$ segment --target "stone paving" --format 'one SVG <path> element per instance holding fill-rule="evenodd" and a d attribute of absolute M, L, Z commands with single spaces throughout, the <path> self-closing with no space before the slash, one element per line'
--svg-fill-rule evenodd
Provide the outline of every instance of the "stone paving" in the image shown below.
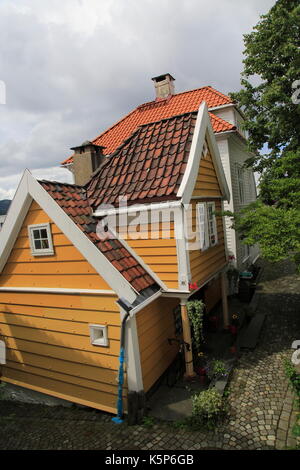
<path fill-rule="evenodd" d="M 173 423 L 145 421 L 144 425 L 128 427 L 125 423 L 118 425 L 112 423 L 110 415 L 92 410 L 76 407 L 69 408 L 34 405 L 0 401 L 0 449 L 94 449 L 133 450 L 137 449 L 156 450 L 237 449 L 273 449 L 300 448 L 300 438 L 293 437 L 291 431 L 298 413 L 294 395 L 289 386 L 283 367 L 283 359 L 291 357 L 292 352 L 290 348 L 293 340 L 300 339 L 300 277 L 296 275 L 292 263 L 284 262 L 275 267 L 266 265 L 259 287 L 258 311 L 267 315 L 259 343 L 255 351 L 242 353 L 231 379 L 229 389 L 229 417 L 214 431 L 192 431 Z"/>

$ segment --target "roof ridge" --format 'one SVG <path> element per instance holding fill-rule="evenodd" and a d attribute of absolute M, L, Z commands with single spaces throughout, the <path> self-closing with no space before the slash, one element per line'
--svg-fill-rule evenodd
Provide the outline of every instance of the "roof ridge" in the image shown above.
<path fill-rule="evenodd" d="M 190 90 L 187 90 L 182 92 L 176 93 L 173 95 L 171 95 L 171 98 L 167 97 L 168 98 L 161 99 L 158 101 L 154 100 L 147 102 L 143 103 L 136 108 L 137 109 L 148 105 L 155 104 L 163 103 L 169 101 L 174 97 L 184 94 L 189 93 L 207 88 L 213 88 L 210 86 L 206 86 L 208 85 Z"/>
<path fill-rule="evenodd" d="M 147 127 L 145 126 L 156 124 L 160 122 L 168 121 L 174 119 L 178 118 L 182 116 L 193 114 L 197 114 L 198 112 L 198 110 L 194 111 L 190 111 L 183 113 L 181 113 L 177 115 L 173 115 L 168 117 L 162 118 L 158 120 L 138 125 L 138 128 Z"/>
<path fill-rule="evenodd" d="M 233 100 L 227 95 L 226 95 L 221 92 L 220 92 L 213 87 L 212 86 L 208 86 L 208 88 L 209 88 L 218 95 L 222 97 L 223 99 L 224 97 L 229 99 L 232 104 L 233 104 Z"/>
<path fill-rule="evenodd" d="M 44 183 L 57 184 L 68 186 L 72 186 L 80 188 L 84 190 L 85 188 L 84 186 L 73 183 L 64 182 L 52 180 L 38 179 L 36 180 L 40 183 Z"/>
<path fill-rule="evenodd" d="M 188 90 L 178 93 L 171 95 L 171 98 L 166 98 L 158 101 L 154 100 L 147 102 L 143 103 L 135 108 L 120 119 L 117 121 L 111 126 L 101 133 L 95 138 L 91 141 L 94 142 L 98 139 L 103 136 L 112 129 L 129 116 L 134 113 L 141 108 L 152 104 L 159 104 L 171 101 L 173 97 L 185 94 L 194 92 L 200 90 L 209 88 L 210 89 L 215 93 L 222 97 L 228 98 L 231 100 L 228 96 L 223 94 L 211 86 L 210 85 L 206 85 L 206 86 L 201 87 L 190 90 Z"/>
<path fill-rule="evenodd" d="M 112 125 L 102 132 L 97 135 L 91 142 L 95 143 L 98 141 L 107 140 L 109 143 L 110 133 L 114 134 L 115 130 L 121 127 L 129 121 L 133 123 L 136 121 L 135 125 L 140 126 L 144 124 L 139 124 L 141 121 L 139 114 L 143 112 L 143 110 L 149 111 L 152 107 L 154 111 L 158 111 L 160 107 L 163 115 L 163 107 L 173 103 L 176 105 L 176 97 L 179 97 L 179 102 L 181 96 L 188 94 L 191 96 L 191 100 L 198 97 L 197 92 L 200 92 L 200 99 L 201 97 L 201 92 L 205 95 L 202 99 L 202 101 L 210 100 L 209 95 L 211 95 L 212 100 L 220 101 L 220 97 L 223 102 L 229 100 L 228 104 L 234 103 L 229 96 L 222 93 L 209 85 L 208 85 L 191 90 L 187 90 L 173 95 L 169 95 L 167 98 L 146 102 L 136 107 Z M 65 159 L 62 163 L 63 166 L 73 160 L 73 154 Z M 107 146 L 110 146 L 106 155 L 112 154 L 117 149 L 113 150 L 114 147 L 108 143 Z M 224 120 L 222 122 L 228 126 L 231 124 Z M 192 111 L 197 111 L 199 106 L 195 104 L 195 109 Z M 163 121 L 160 119 L 157 121 L 151 121 L 156 122 Z M 122 144 L 120 142 L 118 149 Z M 131 133 L 129 137 L 133 136 Z"/>

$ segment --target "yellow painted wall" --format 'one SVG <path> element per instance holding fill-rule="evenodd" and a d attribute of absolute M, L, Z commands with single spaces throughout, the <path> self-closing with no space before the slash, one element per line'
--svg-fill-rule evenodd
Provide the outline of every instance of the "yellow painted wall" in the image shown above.
<path fill-rule="evenodd" d="M 4 340 L 7 348 L 7 363 L 1 370 L 2 375 L 1 380 L 106 411 L 115 412 L 117 399 L 118 360 L 120 345 L 120 312 L 116 303 L 117 295 L 91 295 L 18 292 L 0 291 L 0 338 Z M 0 286 L 63 288 L 109 289 L 110 288 L 34 201 L 27 215 L 0 279 Z M 50 222 L 54 246 L 55 256 L 31 256 L 27 228 L 28 224 Z M 91 345 L 89 324 L 107 325 L 108 329 L 109 347 Z M 124 396 L 128 393 L 125 385 Z"/>
<path fill-rule="evenodd" d="M 37 293 L 0 292 L 0 338 L 5 341 L 7 349 L 7 364 L 2 367 L 2 380 L 107 411 L 114 411 L 117 399 L 117 384 L 120 329 L 120 315 L 115 300 L 115 296 L 80 295 Z M 91 346 L 89 327 L 90 322 L 108 326 L 109 347 Z"/>
<path fill-rule="evenodd" d="M 205 157 L 202 155 L 200 162 L 199 170 L 196 181 L 194 190 L 192 196 L 205 197 L 222 197 L 222 195 L 214 166 L 211 155 L 209 149 Z"/>
<path fill-rule="evenodd" d="M 176 240 L 174 234 L 174 222 L 171 222 L 170 226 L 166 223 L 159 223 L 159 230 L 155 230 L 151 231 L 151 225 L 142 225 L 138 228 L 141 234 L 141 239 L 132 239 L 129 233 L 127 233 L 125 228 L 119 228 L 119 233 L 122 237 L 135 251 L 142 259 L 158 276 L 166 285 L 169 288 L 174 289 L 178 289 L 178 268 L 177 259 Z"/>
<path fill-rule="evenodd" d="M 100 289 L 111 289 L 108 285 L 85 259 L 60 230 L 49 218 L 36 202 L 32 202 L 31 206 L 25 219 L 13 249 L 10 255 L 5 267 L 0 276 L 0 287 L 32 287 L 65 288 Z M 32 224 L 49 223 L 50 223 L 55 254 L 47 256 L 32 256 L 29 242 L 27 226 Z"/>
<path fill-rule="evenodd" d="M 226 255 L 224 241 L 224 235 L 222 217 L 217 216 L 217 225 L 218 241 L 217 245 L 211 247 L 204 251 L 200 251 L 199 249 L 189 251 L 191 275 L 192 282 L 197 282 L 198 286 L 200 286 L 212 276 L 220 269 L 223 267 L 226 262 Z M 202 199 L 195 199 L 191 201 L 192 205 L 192 225 L 194 232 L 196 229 L 196 219 L 197 221 L 196 206 L 198 202 L 208 202 L 208 200 Z M 216 211 L 221 211 L 221 200 L 219 199 L 214 200 Z"/>
<path fill-rule="evenodd" d="M 160 377 L 167 368 L 172 362 L 178 351 L 178 344 L 169 345 L 168 338 L 175 338 L 175 325 L 174 321 L 173 310 L 179 303 L 179 299 L 163 298 L 159 298 L 139 312 L 136 317 L 140 351 L 142 372 L 144 387 L 146 393 L 151 387 Z"/>

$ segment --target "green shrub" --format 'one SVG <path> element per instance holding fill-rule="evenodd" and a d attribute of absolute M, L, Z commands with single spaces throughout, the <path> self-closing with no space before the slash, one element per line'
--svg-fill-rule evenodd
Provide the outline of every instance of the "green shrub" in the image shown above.
<path fill-rule="evenodd" d="M 148 416 L 144 416 L 143 418 L 142 425 L 147 428 L 151 428 L 155 424 L 155 420 L 154 417 Z"/>
<path fill-rule="evenodd" d="M 211 380 L 216 379 L 216 380 L 226 376 L 228 373 L 225 362 L 221 360 L 213 360 L 210 364 L 208 368 L 207 374 Z"/>
<path fill-rule="evenodd" d="M 296 395 L 297 405 L 298 403 L 298 407 L 300 410 L 300 375 L 297 371 L 294 365 L 290 360 L 286 359 L 284 361 L 284 367 L 286 375 L 288 378 L 293 388 Z M 296 422 L 293 427 L 292 430 L 292 434 L 296 437 L 300 437 L 300 414 L 298 414 Z"/>
<path fill-rule="evenodd" d="M 197 353 L 201 352 L 201 347 L 204 341 L 203 332 L 203 321 L 205 304 L 200 300 L 193 300 L 187 302 L 187 309 L 189 320 L 190 320 L 193 332 L 193 345 Z"/>
<path fill-rule="evenodd" d="M 198 423 L 200 425 L 206 425 L 210 427 L 214 426 L 220 418 L 224 415 L 225 409 L 225 405 L 224 400 L 220 393 L 216 389 L 211 388 L 192 396 L 192 415 L 193 421 Z"/>

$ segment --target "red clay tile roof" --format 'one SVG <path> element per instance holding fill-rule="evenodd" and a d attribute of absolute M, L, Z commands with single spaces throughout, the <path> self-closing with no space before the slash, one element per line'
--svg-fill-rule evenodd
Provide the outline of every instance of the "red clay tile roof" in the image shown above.
<path fill-rule="evenodd" d="M 86 187 L 88 199 L 94 211 L 102 204 L 118 205 L 118 198 L 126 195 L 128 204 L 135 202 L 141 203 L 150 198 L 152 203 L 158 200 L 170 200 L 175 198 L 185 170 L 189 155 L 197 117 L 197 113 L 189 113 L 187 114 L 140 126 L 134 134 L 108 158 L 106 162 L 95 174 Z"/>
<path fill-rule="evenodd" d="M 122 143 L 126 139 L 141 125 L 182 114 L 197 111 L 202 101 L 206 101 L 208 108 L 211 108 L 232 103 L 230 98 L 211 87 L 207 86 L 202 88 L 172 95 L 165 99 L 160 99 L 147 103 L 143 104 L 135 109 L 93 140 L 93 143 L 99 145 L 106 147 L 103 153 L 110 154 L 116 150 Z M 225 121 L 210 113 L 213 130 L 217 133 L 236 129 L 233 125 Z M 73 155 L 65 160 L 62 164 L 72 163 Z"/>
<path fill-rule="evenodd" d="M 147 288 L 156 284 L 154 280 L 128 251 L 118 239 L 112 238 L 105 241 L 101 241 L 96 234 L 96 226 L 99 219 L 92 217 L 92 211 L 87 196 L 85 188 L 75 185 L 46 181 L 39 181 L 40 184 L 73 221 L 85 234 L 93 244 L 95 244 L 98 248 L 112 264 L 124 277 L 132 286 L 136 291 L 140 292 Z"/>

